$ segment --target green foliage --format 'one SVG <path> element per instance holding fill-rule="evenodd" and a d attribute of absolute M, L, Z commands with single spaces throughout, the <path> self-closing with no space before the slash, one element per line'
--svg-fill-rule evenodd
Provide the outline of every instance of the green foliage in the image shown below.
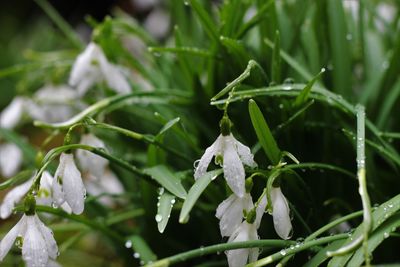
<path fill-rule="evenodd" d="M 229 0 L 223 1 L 177 0 L 164 3 L 163 7 L 170 15 L 170 32 L 162 42 L 146 32 L 140 23 L 121 10 L 99 22 L 89 19 L 94 26 L 92 39 L 101 46 L 110 62 L 126 68 L 132 90 L 130 94 L 117 95 L 104 83 L 95 84 L 82 99 L 87 106 L 67 121 L 52 123 L 24 119 L 15 130 L 0 129 L 0 143 L 12 142 L 22 149 L 24 157 L 23 170 L 11 179 L 1 181 L 0 190 L 8 189 L 34 176 L 37 180 L 45 169 L 53 173 L 58 155 L 64 151 L 86 150 L 107 159 L 124 188 L 124 194 L 107 194 L 87 197 L 84 215 L 76 216 L 60 210 L 38 205 L 36 211 L 55 215 L 44 220 L 54 229 L 62 253 L 59 261 L 67 266 L 102 266 L 112 261 L 114 266 L 134 266 L 146 263 L 152 266 L 167 266 L 177 263 L 187 266 L 226 266 L 224 250 L 239 248 L 264 247 L 258 261 L 248 266 L 263 266 L 270 263 L 291 266 L 361 266 L 371 258 L 372 264 L 398 263 L 400 208 L 399 152 L 400 72 L 400 1 L 341 1 L 333 0 L 321 1 Z M 259 229 L 260 240 L 233 244 L 221 239 L 215 214 L 216 207 L 232 193 L 223 179 L 214 179 L 223 175 L 223 169 L 211 163 L 206 174 L 195 180 L 193 176 L 193 164 L 219 135 L 218 123 L 225 112 L 233 123 L 232 134 L 241 142 L 251 148 L 259 167 L 254 169 L 246 168 L 246 176 L 254 179 L 252 193 L 254 203 L 264 193 L 269 193 L 275 179 L 287 198 L 294 215 L 292 222 L 294 233 L 290 240 L 278 240 L 274 233 L 271 216 L 265 214 Z M 36 0 L 50 20 L 26 26 L 33 34 L 9 41 L 17 44 L 14 52 L 0 51 L 1 64 L 0 78 L 1 108 L 14 96 L 32 97 L 44 84 L 67 84 L 71 66 L 84 47 L 74 30 L 46 0 Z M 371 203 L 376 204 L 372 211 L 372 225 L 366 238 L 365 219 L 359 219 L 363 207 L 356 178 L 357 126 L 357 103 L 362 103 L 366 108 L 365 126 L 366 186 Z M 104 141 L 107 149 L 78 144 L 81 135 L 87 132 L 93 133 Z M 337 251 L 358 239 L 362 241 L 353 248 L 346 250 L 343 255 L 328 256 L 328 252 Z M 139 40 L 144 46 L 135 48 L 134 55 L 129 48 L 131 39 Z M 4 264 L 19 264 L 14 255 L 6 257 Z M 359 2 L 356 16 L 346 2 Z M 396 12 L 389 16 L 381 14 L 384 5 Z M 110 207 L 101 202 L 103 198 L 112 199 L 116 204 Z M 1 232 L 7 233 L 11 226 L 1 222 Z M 77 262 L 74 251 L 79 251 L 85 262 Z M 37 167 L 37 153 L 47 154 Z M 340 228 L 344 224 L 353 229 L 344 234 Z M 45 24 L 49 34 L 44 37 L 40 24 Z M 62 144 L 67 132 L 71 143 Z M 288 164 L 289 159 L 299 160 L 300 164 Z M 93 246 L 93 237 L 102 245 Z M 17 206 L 16 211 L 23 212 L 23 206 Z"/>

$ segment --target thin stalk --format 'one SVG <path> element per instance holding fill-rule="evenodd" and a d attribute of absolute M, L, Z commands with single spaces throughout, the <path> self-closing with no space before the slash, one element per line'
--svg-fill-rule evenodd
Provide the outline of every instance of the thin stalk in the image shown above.
<path fill-rule="evenodd" d="M 367 189 L 366 175 L 365 156 L 365 108 L 361 105 L 356 105 L 357 119 L 357 169 L 358 167 L 357 175 L 359 183 L 359 193 L 361 197 L 363 209 L 363 226 L 364 224 L 363 234 L 352 242 L 347 245 L 342 247 L 335 251 L 328 251 L 327 254 L 329 256 L 334 256 L 347 254 L 357 248 L 362 242 L 364 251 L 366 266 L 370 266 L 370 257 L 368 251 L 368 237 L 372 226 L 371 207 L 370 201 Z"/>
<path fill-rule="evenodd" d="M 337 234 L 339 235 L 330 236 L 312 240 L 307 242 L 300 243 L 296 243 L 288 248 L 282 250 L 264 258 L 252 263 L 250 263 L 245 267 L 257 267 L 264 266 L 271 263 L 281 259 L 288 255 L 296 254 L 296 253 L 321 245 L 332 242 L 338 240 L 344 239 L 348 237 L 348 234 Z"/>
<path fill-rule="evenodd" d="M 190 259 L 210 254 L 219 253 L 228 250 L 243 248 L 268 247 L 281 248 L 296 244 L 296 241 L 282 240 L 254 240 L 250 241 L 238 242 L 218 244 L 200 248 L 177 254 L 146 265 L 148 267 L 166 267 L 180 262 L 184 262 Z"/>

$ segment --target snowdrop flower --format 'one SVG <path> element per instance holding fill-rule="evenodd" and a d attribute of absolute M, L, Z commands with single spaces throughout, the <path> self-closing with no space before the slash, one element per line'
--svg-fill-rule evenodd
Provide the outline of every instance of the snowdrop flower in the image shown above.
<path fill-rule="evenodd" d="M 233 194 L 230 196 L 219 205 L 216 211 L 216 217 L 220 220 L 219 224 L 222 237 L 223 236 L 231 236 L 235 230 L 239 227 L 242 222 L 243 218 L 243 210 L 250 210 L 253 206 L 251 195 L 249 193 L 245 193 L 244 197 L 241 198 Z"/>
<path fill-rule="evenodd" d="M 98 178 L 94 176 L 89 174 L 85 176 L 84 183 L 88 193 L 93 196 L 98 196 L 102 194 L 112 194 L 116 195 L 120 194 L 124 192 L 124 188 L 120 181 L 117 177 L 111 170 L 105 169 L 101 177 Z M 103 196 L 98 199 L 101 204 L 111 207 L 115 204 L 114 199 L 107 196 Z"/>
<path fill-rule="evenodd" d="M 27 107 L 29 110 L 29 114 L 33 119 L 43 121 L 49 123 L 53 123 L 57 122 L 64 121 L 72 117 L 77 111 L 81 110 L 86 106 L 81 102 L 79 100 L 79 96 L 77 92 L 68 86 L 62 85 L 59 86 L 47 85 L 37 91 L 34 95 L 32 99 L 27 102 L 28 103 Z"/>
<path fill-rule="evenodd" d="M 76 157 L 80 167 L 83 172 L 88 172 L 98 178 L 102 176 L 108 163 L 106 159 L 86 150 L 77 150 Z M 81 136 L 80 144 L 82 144 L 104 149 L 106 148 L 104 142 L 92 134 L 85 134 Z"/>
<path fill-rule="evenodd" d="M 27 181 L 26 182 L 19 185 L 14 188 L 7 193 L 0 207 L 0 215 L 1 219 L 5 219 L 9 217 L 11 214 L 16 204 L 20 202 L 22 198 L 26 195 L 32 185 L 33 180 L 31 179 Z"/>
<path fill-rule="evenodd" d="M 119 67 L 109 62 L 108 61 L 100 46 L 92 42 L 87 47 L 83 53 L 78 56 L 72 68 L 69 80 L 70 85 L 77 88 L 78 92 L 83 96 L 89 88 L 96 83 L 105 81 L 109 87 L 119 93 L 129 93 L 131 89 L 129 84 Z"/>
<path fill-rule="evenodd" d="M 28 267 L 47 267 L 50 259 L 55 259 L 58 255 L 58 248 L 55 240 L 52 231 L 43 224 L 36 214 L 30 215 L 24 214 L 20 220 L 5 236 L 0 243 L 0 260 L 1 262 L 14 244 L 16 240 L 22 247 L 22 257 Z"/>
<path fill-rule="evenodd" d="M 24 107 L 26 103 L 27 99 L 23 97 L 15 97 L 9 105 L 5 108 L 4 109 L 0 115 L 0 127 L 4 128 L 11 129 L 15 128 L 20 121 L 24 112 Z"/>
<path fill-rule="evenodd" d="M 244 221 L 240 225 L 228 240 L 228 243 L 234 242 L 238 242 L 254 240 L 258 240 L 259 238 L 257 231 L 260 225 L 262 217 L 264 213 L 267 203 L 266 197 L 263 197 L 255 211 L 255 218 L 250 216 Z M 228 261 L 229 267 L 240 267 L 245 266 L 247 262 L 253 262 L 257 260 L 259 253 L 259 248 L 251 248 L 249 249 L 240 249 L 230 250 L 226 252 L 227 257 Z"/>
<path fill-rule="evenodd" d="M 271 194 L 272 207 L 273 209 L 272 213 L 275 231 L 282 239 L 290 239 L 292 231 L 292 227 L 290 215 L 290 211 L 288 203 L 280 188 L 281 187 L 272 187 Z"/>
<path fill-rule="evenodd" d="M 52 206 L 54 201 L 53 199 L 52 186 L 54 179 L 52 175 L 47 171 L 44 171 L 41 177 L 40 184 L 40 188 L 37 194 L 36 202 L 40 205 L 51 206 Z M 61 206 L 62 209 L 66 212 L 70 214 L 71 214 L 72 211 L 70 206 L 69 206 L 67 202 L 64 202 Z"/>
<path fill-rule="evenodd" d="M 66 153 L 62 153 L 60 157 L 60 162 L 56 171 L 53 181 L 52 185 L 53 193 L 53 197 L 56 205 L 61 206 L 65 202 L 70 206 L 74 214 L 81 214 L 84 209 L 84 200 L 86 195 L 86 191 L 82 181 L 81 173 L 80 173 L 75 164 L 73 155 Z"/>
<path fill-rule="evenodd" d="M 220 123 L 221 129 L 221 133 L 214 143 L 206 149 L 197 166 L 194 175 L 195 179 L 196 179 L 204 175 L 207 171 L 208 166 L 215 155 L 216 159 L 216 163 L 223 166 L 224 176 L 231 190 L 239 197 L 243 197 L 245 192 L 245 171 L 243 165 L 244 164 L 253 168 L 257 166 L 249 148 L 238 141 L 234 137 L 230 132 L 230 120 L 224 116 Z M 220 158 L 222 155 L 222 161 Z"/>
<path fill-rule="evenodd" d="M 16 144 L 12 143 L 3 143 L 5 144 L 0 144 L 0 172 L 3 176 L 8 178 L 14 176 L 18 171 L 22 163 L 23 159 L 23 155 L 21 150 Z"/>

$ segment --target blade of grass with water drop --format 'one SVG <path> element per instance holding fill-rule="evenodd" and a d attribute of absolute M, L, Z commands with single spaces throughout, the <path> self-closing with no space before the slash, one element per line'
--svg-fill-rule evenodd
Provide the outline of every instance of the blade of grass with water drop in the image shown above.
<path fill-rule="evenodd" d="M 254 100 L 250 99 L 249 102 L 249 112 L 252 123 L 257 136 L 260 143 L 264 150 L 267 156 L 273 165 L 277 165 L 281 158 L 281 152 L 278 146 L 262 113 L 258 106 Z"/>
<path fill-rule="evenodd" d="M 157 260 L 157 256 L 156 255 L 151 249 L 147 243 L 141 236 L 137 235 L 133 235 L 129 237 L 128 237 L 126 245 L 129 244 L 128 246 L 131 246 L 133 251 L 134 251 L 133 257 L 141 260 L 141 265 L 153 262 L 153 261 Z"/>
<path fill-rule="evenodd" d="M 175 202 L 175 196 L 172 195 L 167 192 L 164 192 L 159 196 L 160 198 L 157 205 L 158 206 L 157 211 L 156 220 L 158 227 L 159 233 L 163 233 L 166 227 L 169 220 L 173 205 Z"/>
<path fill-rule="evenodd" d="M 400 208 L 400 194 L 399 194 L 388 201 L 382 204 L 372 212 L 372 233 L 381 225 L 387 220 L 395 214 Z M 345 266 L 350 259 L 354 253 L 349 253 L 342 256 L 336 256 L 331 259 L 328 265 L 330 267 L 334 267 Z M 344 245 L 348 244 L 359 238 L 364 232 L 364 225 L 362 222 L 356 229 L 352 235 L 348 237 Z"/>
<path fill-rule="evenodd" d="M 182 207 L 179 218 L 179 222 L 182 223 L 186 222 L 188 218 L 188 216 L 191 210 L 202 193 L 213 179 L 214 179 L 224 171 L 220 169 L 212 171 L 208 172 L 204 175 L 196 180 L 192 187 L 191 187 L 185 200 Z"/>
<path fill-rule="evenodd" d="M 312 88 L 314 84 L 321 76 L 325 71 L 325 68 L 323 68 L 313 79 L 308 82 L 306 86 L 302 89 L 301 93 L 297 96 L 293 104 L 294 107 L 299 107 L 303 105 L 308 99 Z"/>

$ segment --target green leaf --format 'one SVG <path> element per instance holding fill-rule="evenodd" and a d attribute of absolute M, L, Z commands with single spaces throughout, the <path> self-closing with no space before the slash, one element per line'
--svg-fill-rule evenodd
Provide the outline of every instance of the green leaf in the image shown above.
<path fill-rule="evenodd" d="M 381 225 L 397 212 L 400 208 L 400 194 L 399 194 L 388 201 L 380 205 L 372 214 L 372 221 L 373 233 Z M 330 267 L 334 267 L 347 266 L 346 264 L 350 259 L 354 253 L 349 253 L 342 256 L 336 256 L 331 259 L 328 265 Z M 354 232 L 346 241 L 344 245 L 348 244 L 359 238 L 363 234 L 364 230 L 364 225 L 363 223 L 358 226 Z M 398 218 L 397 214 L 395 218 Z M 352 265 L 347 265 L 350 266 Z"/>
<path fill-rule="evenodd" d="M 213 39 L 218 42 L 219 37 L 218 39 L 219 34 L 217 30 L 217 27 L 210 16 L 208 11 L 206 11 L 202 5 L 198 0 L 188 0 L 193 8 L 194 12 L 197 14 L 204 29 L 210 37 L 212 39 Z"/>
<path fill-rule="evenodd" d="M 258 106 L 254 100 L 250 99 L 249 102 L 249 112 L 253 126 L 259 141 L 265 152 L 267 156 L 273 165 L 277 165 L 279 163 L 281 156 L 281 152 L 275 140 L 265 119 L 263 115 Z"/>
<path fill-rule="evenodd" d="M 396 231 L 396 229 L 400 227 L 400 214 L 396 214 L 390 218 L 386 221 L 371 234 L 368 239 L 368 252 L 371 254 L 383 241 L 389 237 L 391 233 Z M 349 261 L 348 266 L 361 266 L 365 260 L 364 257 L 364 248 L 360 247 L 354 254 L 351 260 Z"/>
<path fill-rule="evenodd" d="M 319 266 L 328 259 L 327 252 L 328 251 L 333 251 L 339 249 L 344 242 L 346 240 L 339 240 L 335 241 L 326 246 L 322 249 L 302 267 L 317 267 Z"/>
<path fill-rule="evenodd" d="M 296 98 L 293 105 L 295 107 L 299 107 L 303 105 L 308 99 L 310 95 L 311 90 L 314 84 L 321 76 L 325 71 L 325 68 L 322 68 L 320 72 L 311 80 L 310 80 L 301 92 Z"/>
<path fill-rule="evenodd" d="M 281 66 L 280 47 L 280 36 L 279 31 L 276 31 L 272 58 L 271 67 L 271 81 L 276 83 L 280 83 L 281 79 L 280 77 L 281 71 Z"/>
<path fill-rule="evenodd" d="M 140 259 L 144 264 L 155 261 L 157 257 L 151 249 L 147 243 L 141 236 L 137 235 L 134 235 L 130 236 L 125 244 L 126 247 L 132 247 L 132 248 L 135 252 L 134 257 L 136 258 L 140 258 Z"/>
<path fill-rule="evenodd" d="M 175 196 L 172 195 L 167 192 L 164 192 L 159 196 L 160 198 L 157 205 L 158 206 L 157 213 L 156 217 L 155 217 L 158 227 L 159 233 L 163 233 L 167 225 L 173 205 L 175 202 Z"/>
<path fill-rule="evenodd" d="M 0 184 L 0 190 L 4 190 L 12 186 L 21 184 L 21 183 L 25 182 L 34 175 L 34 170 L 25 170 L 20 172 L 19 173 Z"/>
<path fill-rule="evenodd" d="M 208 172 L 204 175 L 196 180 L 192 187 L 190 189 L 186 198 L 184 202 L 180 213 L 179 220 L 180 223 L 184 223 L 188 218 L 188 216 L 191 210 L 202 193 L 212 180 L 213 180 L 224 171 L 221 169 L 220 169 Z"/>
<path fill-rule="evenodd" d="M 164 165 L 158 165 L 153 167 L 145 169 L 144 168 L 144 172 L 149 175 L 155 180 L 162 186 L 164 187 L 170 192 L 180 198 L 185 199 L 187 195 L 185 188 L 183 187 L 179 178 Z"/>
<path fill-rule="evenodd" d="M 177 123 L 181 120 L 180 119 L 178 116 L 177 118 L 175 118 L 167 122 L 162 128 L 159 132 L 158 135 L 162 135 L 163 134 L 167 131 Z"/>

